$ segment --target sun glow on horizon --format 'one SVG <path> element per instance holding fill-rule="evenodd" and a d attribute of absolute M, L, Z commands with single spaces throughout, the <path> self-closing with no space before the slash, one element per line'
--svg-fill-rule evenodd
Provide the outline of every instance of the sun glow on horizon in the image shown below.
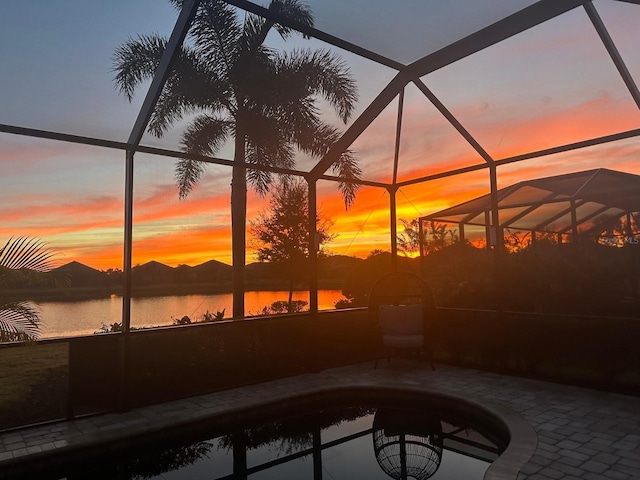
<path fill-rule="evenodd" d="M 611 134 L 640 128 L 640 112 L 584 11 L 579 8 L 429 74 L 420 79 L 492 158 L 498 162 L 498 187 L 503 188 L 523 180 L 601 167 L 640 174 L 640 140 L 635 138 L 510 164 L 499 164 L 502 159 Z M 123 268 L 125 152 L 115 150 L 0 133 L 0 161 L 3 182 L 0 191 L 0 241 L 19 235 L 39 237 L 59 253 L 59 262 L 77 261 L 98 269 Z M 175 159 L 139 153 L 135 155 L 132 264 L 143 264 L 153 260 L 172 266 L 200 264 L 212 259 L 231 264 L 230 167 L 210 165 L 189 197 L 179 201 L 174 175 Z M 418 85 L 410 83 L 405 86 L 398 172 L 400 182 L 486 164 L 484 159 L 425 96 Z M 333 221 L 332 232 L 338 235 L 327 247 L 333 254 L 367 257 L 373 249 L 390 250 L 390 197 L 384 188 L 362 187 L 352 208 L 346 210 L 335 183 L 323 180 L 318 183 L 318 203 L 321 214 Z M 398 233 L 402 233 L 401 219 L 412 220 L 489 193 L 489 169 L 480 170 L 402 187 L 396 193 Z M 396 96 L 351 145 L 367 181 L 390 182 L 393 177 L 396 123 L 400 99 Z M 107 122 L 113 130 L 96 128 L 95 137 L 110 138 L 130 123 L 139 104 L 131 104 L 111 90 L 111 78 L 105 74 L 95 94 L 86 84 L 77 90 L 96 101 L 88 108 L 78 100 L 70 109 L 82 122 L 97 112 L 121 112 Z M 597 5 L 615 40 L 619 39 L 621 53 L 639 84 L 640 61 L 635 39 L 640 8 L 633 5 Z M 395 73 L 359 57 L 352 66 L 365 100 L 355 110 L 361 113 Z M 60 123 L 42 127 L 57 131 L 84 134 L 93 124 L 70 127 L 75 119 L 61 115 Z M 269 203 L 249 188 L 247 220 L 255 219 Z M 173 128 L 160 141 L 146 134 L 145 140 L 178 149 L 182 126 Z M 39 127 L 39 117 L 50 118 L 61 111 L 46 104 L 49 111 L 34 116 L 32 128 Z M 25 98 L 18 119 L 39 110 Z M 313 165 L 309 157 L 301 158 L 298 167 L 308 170 Z M 254 251 L 247 249 L 246 263 L 255 261 Z M 55 91 L 63 87 L 50 78 Z M 316 39 L 312 46 L 328 47 Z M 22 75 L 26 79 L 39 78 L 35 75 Z M 111 39 L 117 46 L 123 39 Z"/>
<path fill-rule="evenodd" d="M 98 269 L 123 268 L 123 196 L 112 192 L 122 187 L 108 188 L 110 194 L 98 192 L 88 196 L 83 188 L 78 194 L 71 188 L 61 192 L 56 181 L 49 193 L 46 180 L 40 180 L 37 193 L 30 194 L 26 189 L 14 201 L 2 203 L 0 210 L 5 222 L 0 228 L 0 237 L 7 239 L 13 235 L 29 235 L 41 238 L 60 253 L 60 259 L 65 262 L 75 260 Z M 180 264 L 196 265 L 212 259 L 231 264 L 230 212 L 228 183 L 223 192 L 215 185 L 208 187 L 218 192 L 211 197 L 206 185 L 201 185 L 188 200 L 178 200 L 176 185 L 162 183 L 156 186 L 141 187 L 134 203 L 134 226 L 133 265 L 155 260 L 174 267 Z M 338 236 L 327 246 L 331 253 L 365 258 L 375 249 L 390 251 L 389 194 L 384 188 L 362 187 L 353 206 L 347 211 L 334 183 L 322 181 L 319 185 L 319 206 L 321 214 L 334 221 L 332 232 Z M 578 163 L 585 169 L 604 166 L 638 174 L 637 160 L 640 150 L 640 141 L 632 139 L 498 167 L 498 176 L 501 188 L 521 180 L 574 171 Z M 488 193 L 488 170 L 484 170 L 402 187 L 396 192 L 397 218 L 407 220 L 429 214 Z M 248 219 L 255 218 L 260 210 L 266 208 L 268 200 L 250 192 Z M 419 176 L 430 171 L 430 165 L 414 168 L 414 175 Z M 248 264 L 256 259 L 249 249 L 246 255 Z M 86 183 L 91 177 L 91 170 L 86 170 Z M 399 222 L 397 229 L 400 234 L 403 228 Z"/>

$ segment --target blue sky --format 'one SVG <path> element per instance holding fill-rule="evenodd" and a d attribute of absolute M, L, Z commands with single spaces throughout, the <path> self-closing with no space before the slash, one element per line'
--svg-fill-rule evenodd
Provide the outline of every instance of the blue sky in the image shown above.
<path fill-rule="evenodd" d="M 21 2 L 10 2 L 3 6 L 3 14 L 0 18 L 0 55 L 3 65 L 3 74 L 0 80 L 1 92 L 0 122 L 125 141 L 137 112 L 137 106 L 120 101 L 112 83 L 111 60 L 115 48 L 130 36 L 140 32 L 154 31 L 164 35 L 170 33 L 176 16 L 173 7 L 166 2 L 154 0 L 116 1 L 29 0 Z"/>

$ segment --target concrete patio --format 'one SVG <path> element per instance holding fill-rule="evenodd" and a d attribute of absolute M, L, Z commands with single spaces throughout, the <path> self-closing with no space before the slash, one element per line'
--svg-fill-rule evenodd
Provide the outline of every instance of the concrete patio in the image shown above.
<path fill-rule="evenodd" d="M 371 363 L 360 364 L 239 388 L 149 407 L 135 409 L 124 414 L 109 414 L 21 429 L 0 434 L 0 479 L 18 462 L 46 462 L 46 456 L 52 452 L 63 453 L 79 448 L 139 435 L 152 434 L 168 427 L 269 402 L 284 400 L 294 394 L 311 393 L 329 388 L 352 387 L 387 387 L 425 391 L 464 399 L 483 406 L 506 419 L 517 444 L 508 446 L 510 460 L 504 463 L 505 468 L 490 468 L 486 478 L 504 479 L 511 478 L 536 480 L 545 479 L 640 479 L 640 398 L 441 365 L 433 372 L 429 366 L 408 360 L 395 359 L 389 364 L 383 361 L 375 371 Z"/>

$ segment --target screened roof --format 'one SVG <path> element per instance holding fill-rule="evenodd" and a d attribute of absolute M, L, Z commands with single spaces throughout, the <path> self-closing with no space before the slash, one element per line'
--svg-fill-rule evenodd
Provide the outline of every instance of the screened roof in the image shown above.
<path fill-rule="evenodd" d="M 395 2 L 391 9 L 385 1 L 357 0 L 346 2 L 339 0 L 313 0 L 309 2 L 315 15 L 317 28 L 323 31 L 369 50 L 387 58 L 391 61 L 406 65 L 438 50 L 512 14 L 523 8 L 533 4 L 536 0 L 492 0 L 473 2 L 465 0 L 454 0 L 446 2 L 421 2 L 413 1 Z M 256 2 L 264 5 L 268 2 Z"/>
<path fill-rule="evenodd" d="M 255 13 L 303 32 L 284 41 L 272 34 L 266 40 L 267 47 L 284 50 L 323 48 L 342 57 L 358 85 L 359 99 L 352 117 L 344 124 L 327 110 L 320 113 L 341 131 L 338 140 L 321 159 L 298 153 L 294 167 L 276 171 L 304 176 L 309 182 L 321 184 L 319 198 L 328 198 L 323 189 L 337 192 L 334 181 L 340 180 L 330 166 L 348 148 L 356 153 L 362 172 L 361 178 L 350 181 L 404 195 L 397 206 L 399 216 L 416 218 L 455 204 L 475 204 L 473 198 L 506 192 L 504 185 L 521 185 L 508 198 L 519 199 L 500 211 L 500 224 L 516 228 L 569 228 L 571 217 L 564 194 L 525 183 L 529 179 L 602 168 L 640 175 L 640 49 L 640 0 L 452 0 L 444 2 L 405 0 L 307 0 L 315 20 L 313 28 L 304 27 L 268 9 L 269 1 L 223 0 L 237 8 L 239 19 Z M 46 161 L 61 173 L 46 177 L 56 199 L 88 182 L 75 179 L 78 162 L 96 161 L 100 177 L 112 180 L 108 192 L 95 184 L 96 202 L 121 188 L 122 167 L 117 156 L 124 151 L 136 153 L 138 159 L 154 165 L 157 184 L 171 183 L 175 158 L 193 157 L 210 163 L 209 191 L 227 191 L 233 156 L 233 143 L 223 144 L 215 156 L 199 157 L 183 153 L 180 141 L 187 120 L 174 124 L 161 139 L 149 134 L 146 127 L 173 61 L 172 55 L 189 39 L 190 18 L 187 10 L 200 2 L 185 0 L 182 14 L 169 1 L 147 0 L 104 2 L 53 0 L 46 2 L 10 2 L 0 18 L 0 54 L 4 74 L 0 77 L 0 155 L 12 162 L 0 203 L 11 206 L 19 186 L 24 194 L 21 211 L 42 211 L 41 205 L 29 202 L 40 194 L 42 182 L 15 182 L 21 171 L 20 157 Z M 155 32 L 170 40 L 155 77 L 128 102 L 113 86 L 113 53 L 127 38 Z M 606 196 L 575 205 L 578 217 L 592 219 L 630 207 Z M 355 205 L 354 217 L 379 218 L 378 237 L 389 239 L 388 213 L 367 214 L 375 207 L 363 193 Z M 484 224 L 472 211 L 446 216 L 454 221 Z M 62 152 L 51 146 L 51 140 L 90 146 Z M 356 227 L 338 237 L 353 244 Z M 115 149 L 115 156 L 104 155 L 93 147 Z M 155 191 L 156 185 L 143 184 L 137 191 Z M 157 157 L 167 157 L 161 173 Z M 118 244 L 120 232 L 111 241 Z M 108 162 L 116 166 L 107 172 Z M 247 164 L 249 168 L 270 168 Z"/>
<path fill-rule="evenodd" d="M 640 211 L 640 176 L 606 169 L 595 169 L 568 174 L 523 181 L 497 191 L 500 227 L 509 228 L 560 233 L 572 233 L 572 210 L 576 227 L 584 230 L 617 219 L 626 214 Z M 480 197 L 426 216 L 422 220 L 486 226 L 485 214 L 491 211 L 491 194 Z"/>
<path fill-rule="evenodd" d="M 441 2 L 362 0 L 312 0 L 308 2 L 315 19 L 315 28 L 299 28 L 313 40 L 291 39 L 289 48 L 330 48 L 342 55 L 351 68 L 360 88 L 359 108 L 339 144 L 318 164 L 300 159 L 302 170 L 323 175 L 338 152 L 350 146 L 363 153 L 374 137 L 387 145 L 396 143 L 394 125 L 382 137 L 375 127 L 387 113 L 388 120 L 397 114 L 400 94 L 406 96 L 397 156 L 392 148 L 381 159 L 374 154 L 362 158 L 364 180 L 383 183 L 420 181 L 448 172 L 482 168 L 495 161 L 505 163 L 573 147 L 581 141 L 589 145 L 635 137 L 640 133 L 640 96 L 637 85 L 640 68 L 637 26 L 640 16 L 637 0 L 556 1 L 552 0 L 456 0 Z M 109 73 L 113 51 L 125 38 L 152 31 L 168 37 L 175 27 L 177 13 L 168 2 L 123 2 L 120 9 L 88 1 L 79 6 L 63 0 L 53 0 L 44 8 L 25 1 L 11 7 L 0 20 L 3 49 L 0 53 L 3 69 L 0 117 L 1 131 L 13 131 L 9 125 L 127 143 L 144 96 L 138 94 L 131 105 L 118 99 Z M 265 8 L 269 2 L 227 1 L 234 6 L 297 26 Z M 181 150 L 175 134 L 159 140 L 145 134 L 141 143 Z M 47 18 L 56 18 L 55 36 L 47 38 L 39 29 Z M 283 43 L 271 38 L 274 48 L 283 47 Z M 112 21 L 100 21 L 107 14 Z M 440 137 L 447 144 L 436 145 Z M 221 157 L 231 158 L 223 149 Z"/>

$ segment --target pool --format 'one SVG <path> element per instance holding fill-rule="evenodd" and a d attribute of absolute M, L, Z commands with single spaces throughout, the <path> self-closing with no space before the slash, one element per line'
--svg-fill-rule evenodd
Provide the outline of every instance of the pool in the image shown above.
<path fill-rule="evenodd" d="M 342 388 L 289 398 L 248 410 L 228 413 L 115 444 L 49 460 L 32 472 L 23 469 L 21 478 L 59 479 L 96 478 L 143 479 L 349 479 L 429 478 L 471 480 L 482 479 L 493 461 L 498 459 L 509 443 L 510 433 L 506 425 L 492 413 L 470 403 L 444 396 L 392 389 L 370 388 Z"/>

